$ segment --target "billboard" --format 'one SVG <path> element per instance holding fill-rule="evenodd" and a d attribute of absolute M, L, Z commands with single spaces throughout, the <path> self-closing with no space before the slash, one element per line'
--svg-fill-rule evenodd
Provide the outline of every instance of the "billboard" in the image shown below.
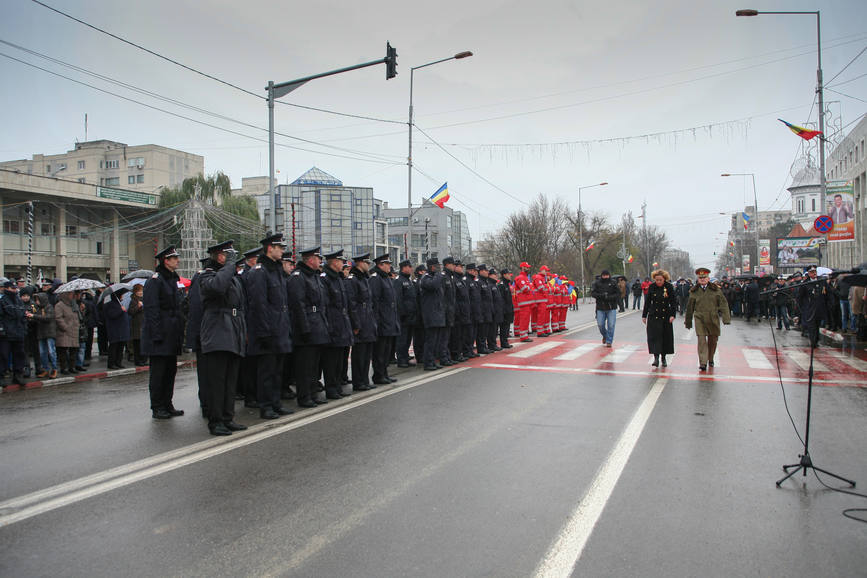
<path fill-rule="evenodd" d="M 777 238 L 777 265 L 780 270 L 785 268 L 792 269 L 802 268 L 806 266 L 819 264 L 822 256 L 822 247 L 825 242 L 824 237 L 786 237 L 788 238 Z"/>
<path fill-rule="evenodd" d="M 743 254 L 742 257 L 742 269 L 746 275 L 750 270 L 750 255 L 748 254 Z"/>
<path fill-rule="evenodd" d="M 826 214 L 830 216 L 834 223 L 833 228 L 827 235 L 828 241 L 833 242 L 850 241 L 855 239 L 855 220 L 853 182 L 833 181 L 826 184 Z"/>
<path fill-rule="evenodd" d="M 759 239 L 759 266 L 766 266 L 771 264 L 770 241 L 769 239 Z"/>

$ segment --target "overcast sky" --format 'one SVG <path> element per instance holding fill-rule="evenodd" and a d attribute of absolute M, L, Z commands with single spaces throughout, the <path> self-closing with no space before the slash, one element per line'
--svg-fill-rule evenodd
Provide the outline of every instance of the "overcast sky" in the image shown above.
<path fill-rule="evenodd" d="M 46 0 L 48 5 L 182 63 L 262 96 L 268 80 L 281 82 L 384 57 L 386 40 L 398 49 L 398 77 L 387 82 L 383 65 L 313 81 L 282 99 L 292 103 L 378 119 L 365 120 L 283 105 L 276 108 L 276 131 L 318 144 L 280 137 L 276 149 L 280 183 L 316 166 L 353 186 L 369 186 L 393 207 L 407 206 L 407 126 L 410 68 L 470 49 L 475 56 L 415 71 L 414 94 L 415 123 L 476 175 L 416 131 L 414 135 L 414 204 L 448 180 L 452 207 L 467 213 L 474 239 L 497 229 L 507 216 L 538 194 L 563 198 L 577 208 L 577 187 L 607 181 L 611 184 L 582 192 L 584 210 L 604 212 L 615 222 L 629 209 L 637 216 L 646 199 L 648 222 L 665 228 L 675 246 L 690 251 L 695 264 L 711 265 L 730 221 L 726 214 L 753 203 L 750 178 L 720 178 L 722 172 L 755 173 L 760 209 L 789 208 L 790 167 L 800 156 L 800 140 L 777 121 L 778 116 L 794 124 L 815 123 L 816 33 L 814 16 L 734 17 L 735 9 L 822 11 L 823 73 L 828 82 L 867 45 L 867 3 L 860 0 L 733 2 L 725 0 L 633 0 L 616 2 L 520 1 L 357 2 L 318 0 L 313 2 L 152 0 L 134 3 L 97 0 Z M 154 143 L 204 155 L 207 173 L 223 170 L 238 187 L 242 177 L 268 174 L 267 109 L 264 100 L 183 69 L 26 0 L 5 0 L 0 8 L 0 39 L 227 118 L 218 118 L 142 95 L 2 44 L 0 52 L 148 104 L 255 138 L 246 138 L 141 106 L 2 57 L 0 160 L 66 152 L 84 137 L 84 113 L 88 113 L 88 140 L 111 139 L 132 145 Z M 830 86 L 847 95 L 827 91 L 826 103 L 845 126 L 867 112 L 867 77 L 834 86 L 867 73 L 867 53 L 850 65 Z"/>

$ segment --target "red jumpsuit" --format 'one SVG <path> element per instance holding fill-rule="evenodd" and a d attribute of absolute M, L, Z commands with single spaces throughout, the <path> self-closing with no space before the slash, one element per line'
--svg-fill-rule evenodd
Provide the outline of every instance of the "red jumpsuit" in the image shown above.
<path fill-rule="evenodd" d="M 532 279 L 533 285 L 536 295 L 536 308 L 535 306 L 536 317 L 534 323 L 534 329 L 539 337 L 550 335 L 550 312 L 548 308 L 549 287 L 545 276 L 538 272 Z"/>
<path fill-rule="evenodd" d="M 514 291 L 516 307 L 515 312 L 514 331 L 515 337 L 521 341 L 529 341 L 529 327 L 531 315 L 531 311 L 535 304 L 532 284 L 526 272 L 521 271 L 514 280 Z"/>

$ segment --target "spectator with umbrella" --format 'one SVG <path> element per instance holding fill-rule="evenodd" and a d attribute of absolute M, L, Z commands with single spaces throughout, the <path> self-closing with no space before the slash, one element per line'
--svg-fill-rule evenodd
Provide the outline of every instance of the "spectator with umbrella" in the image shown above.
<path fill-rule="evenodd" d="M 117 283 L 109 287 L 102 299 L 102 310 L 105 321 L 106 330 L 108 341 L 108 369 L 122 369 L 123 351 L 124 345 L 130 338 L 130 330 L 129 317 L 120 300 L 120 296 L 129 290 L 129 285 L 125 283 Z"/>
<path fill-rule="evenodd" d="M 127 310 L 130 320 L 130 337 L 132 342 L 133 356 L 133 360 L 136 366 L 143 366 L 147 364 L 146 358 L 141 353 L 141 333 L 143 318 L 143 307 L 142 303 L 143 293 L 143 284 L 134 284 L 132 291 L 128 309 Z"/>
<path fill-rule="evenodd" d="M 48 294 L 44 292 L 36 293 L 35 299 L 36 311 L 33 316 L 37 321 L 37 333 L 42 371 L 36 375 L 41 378 L 46 377 L 52 379 L 57 377 L 57 358 L 55 341 L 57 328 L 55 318 L 54 307 L 49 298 Z"/>

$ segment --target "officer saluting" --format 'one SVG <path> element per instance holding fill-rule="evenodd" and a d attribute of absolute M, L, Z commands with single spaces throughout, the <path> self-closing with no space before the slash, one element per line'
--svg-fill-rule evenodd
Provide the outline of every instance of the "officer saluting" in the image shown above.
<path fill-rule="evenodd" d="M 179 255 L 173 246 L 169 246 L 155 256 L 158 264 L 152 278 L 145 283 L 143 298 L 143 321 L 141 341 L 142 354 L 150 358 L 149 387 L 153 419 L 167 419 L 184 414 L 183 410 L 175 409 L 172 402 L 177 365 L 177 357 L 181 351 L 185 321 L 181 308 L 182 296 L 180 279 L 176 271 L 179 265 Z"/>
<path fill-rule="evenodd" d="M 436 359 L 442 349 L 443 337 L 446 321 L 443 281 L 443 277 L 440 273 L 438 259 L 434 257 L 427 260 L 427 274 L 420 279 L 421 297 L 421 308 L 425 331 L 424 358 L 424 370 L 429 371 L 441 369 L 441 366 L 436 363 Z"/>
<path fill-rule="evenodd" d="M 260 256 L 257 265 L 244 274 L 247 297 L 246 319 L 248 332 L 247 355 L 256 356 L 257 380 L 257 397 L 260 408 L 260 416 L 264 419 L 274 419 L 293 412 L 282 407 L 280 398 L 283 357 L 292 350 L 286 279 L 281 261 L 286 244 L 281 233 L 262 238 L 263 252 Z"/>
<path fill-rule="evenodd" d="M 393 348 L 395 339 L 400 333 L 400 323 L 397 310 L 397 304 L 393 284 L 390 278 L 391 268 L 391 262 L 388 254 L 378 256 L 374 261 L 375 266 L 369 277 L 370 292 L 377 323 L 377 338 L 374 348 L 372 359 L 373 363 L 373 383 L 379 385 L 390 384 L 398 380 L 388 376 L 388 364 Z"/>
<path fill-rule="evenodd" d="M 240 363 L 246 347 L 245 294 L 240 277 L 236 274 L 233 261 L 237 253 L 233 248 L 233 241 L 229 240 L 207 248 L 210 258 L 199 278 L 202 311 L 200 337 L 202 363 L 207 382 L 207 396 L 208 428 L 212 435 L 223 436 L 248 428 L 234 422 L 234 397 Z"/>
<path fill-rule="evenodd" d="M 358 391 L 364 391 L 377 387 L 369 382 L 369 372 L 374 343 L 377 339 L 377 331 L 376 320 L 373 314 L 368 272 L 370 264 L 369 253 L 352 257 L 355 266 L 350 270 L 349 281 L 349 311 L 354 337 L 354 341 L 351 351 L 352 378 L 353 390 Z"/>
<path fill-rule="evenodd" d="M 329 333 L 330 341 L 323 349 L 321 355 L 327 399 L 339 399 L 345 396 L 342 392 L 342 368 L 346 348 L 351 347 L 353 334 L 348 311 L 348 295 L 349 287 L 342 276 L 342 249 L 325 254 L 326 265 L 321 276 L 324 286 L 325 307 Z"/>
<path fill-rule="evenodd" d="M 311 389 L 319 377 L 320 357 L 323 347 L 329 344 L 330 338 L 326 316 L 326 297 L 319 267 L 321 263 L 320 246 L 302 250 L 300 260 L 289 279 L 289 293 L 291 302 L 294 342 L 295 383 L 298 406 L 307 408 L 316 406 L 316 392 Z"/>

